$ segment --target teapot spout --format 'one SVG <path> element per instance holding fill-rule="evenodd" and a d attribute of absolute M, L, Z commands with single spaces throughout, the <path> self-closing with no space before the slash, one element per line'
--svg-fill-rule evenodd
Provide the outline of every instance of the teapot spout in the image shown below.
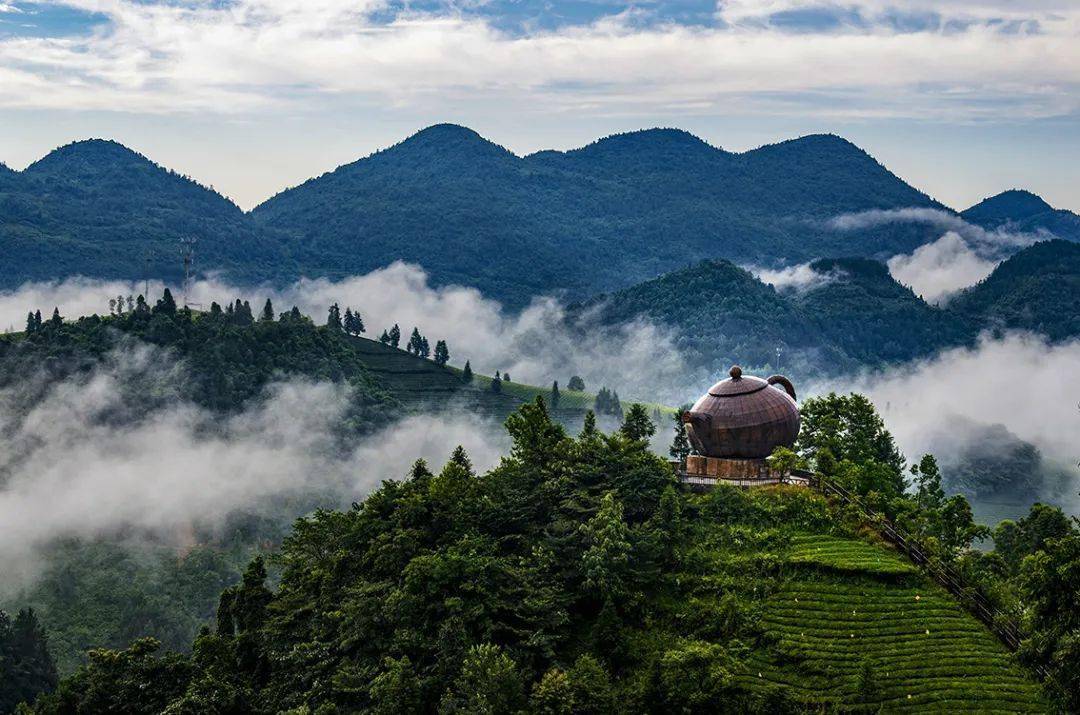
<path fill-rule="evenodd" d="M 711 415 L 707 413 L 695 412 L 687 410 L 681 413 L 681 420 L 684 424 L 688 424 L 696 428 L 699 427 L 707 427 L 711 422 Z"/>

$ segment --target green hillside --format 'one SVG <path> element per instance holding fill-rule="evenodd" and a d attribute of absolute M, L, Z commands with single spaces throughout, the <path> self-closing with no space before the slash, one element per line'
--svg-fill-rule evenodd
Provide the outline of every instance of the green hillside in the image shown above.
<path fill-rule="evenodd" d="M 1080 245 L 1067 240 L 1043 241 L 1021 251 L 999 265 L 989 277 L 965 291 L 949 303 L 951 309 L 978 319 L 983 327 L 1029 330 L 1040 333 L 1055 341 L 1080 336 Z"/>
<path fill-rule="evenodd" d="M 791 570 L 778 590 L 765 599 L 762 621 L 765 634 L 776 640 L 773 650 L 754 656 L 748 680 L 788 687 L 807 699 L 839 706 L 854 703 L 887 712 L 948 712 L 957 708 L 970 712 L 1047 712 L 1037 687 L 990 632 L 957 604 L 952 596 L 920 574 L 906 559 L 891 550 L 859 540 L 816 534 L 794 535 L 785 561 Z M 872 698 L 860 697 L 860 676 L 868 667 L 877 690 Z"/>
<path fill-rule="evenodd" d="M 813 322 L 823 343 L 842 352 L 853 365 L 876 365 L 901 362 L 930 355 L 942 348 L 966 344 L 978 329 L 975 324 L 952 312 L 929 305 L 893 278 L 884 264 L 869 259 L 845 258 L 814 261 L 809 267 L 820 275 L 831 277 L 819 286 L 793 294 L 791 299 Z"/>
<path fill-rule="evenodd" d="M 177 254 L 180 238 L 197 240 L 197 270 L 222 269 L 231 280 L 247 281 L 272 278 L 291 272 L 289 259 L 273 232 L 256 226 L 238 207 L 215 191 L 154 163 L 147 158 L 115 142 L 95 139 L 73 143 L 59 148 L 21 172 L 0 171 L 0 252 L 6 259 L 0 286 L 12 288 L 27 280 L 48 280 L 76 275 L 130 279 L 153 277 L 175 281 L 183 275 Z"/>
<path fill-rule="evenodd" d="M 572 319 L 580 321 L 585 329 L 594 321 L 611 326 L 643 316 L 674 330 L 677 345 L 694 365 L 703 365 L 715 372 L 735 363 L 766 366 L 775 364 L 775 349 L 782 345 L 785 369 L 807 374 L 837 372 L 926 356 L 943 347 L 965 344 L 974 338 L 976 326 L 965 317 L 929 305 L 891 278 L 885 265 L 869 259 L 848 258 L 815 261 L 810 268 L 821 277 L 819 284 L 805 289 L 776 290 L 729 261 L 706 261 L 608 295 L 602 295 L 571 309 Z"/>
<path fill-rule="evenodd" d="M 842 513 L 809 489 L 784 487 L 747 491 L 725 486 L 705 495 L 680 493 L 667 463 L 649 453 L 644 440 L 624 432 L 608 435 L 587 430 L 578 438 L 569 438 L 538 403 L 524 407 L 506 423 L 514 446 L 494 470 L 477 475 L 459 450 L 438 475 L 419 464 L 405 480 L 388 482 L 351 510 L 319 512 L 297 523 L 275 560 L 281 579 L 271 586 L 263 560 L 253 561 L 240 583 L 222 592 L 214 627 L 196 636 L 190 655 L 160 654 L 150 639 L 122 651 L 101 651 L 35 708 L 40 714 L 120 708 L 128 712 L 428 712 L 547 713 L 684 712 L 781 713 L 841 711 L 1049 711 L 1036 683 L 1024 674 L 983 626 L 891 550 L 857 538 Z"/>

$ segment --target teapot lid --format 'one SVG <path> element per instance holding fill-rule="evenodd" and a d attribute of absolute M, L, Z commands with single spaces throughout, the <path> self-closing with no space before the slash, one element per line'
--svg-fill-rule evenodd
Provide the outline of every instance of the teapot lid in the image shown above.
<path fill-rule="evenodd" d="M 741 368 L 736 364 L 729 371 L 730 377 L 714 384 L 709 390 L 709 394 L 716 397 L 726 397 L 743 395 L 757 392 L 768 386 L 768 381 L 752 376 L 743 376 Z"/>

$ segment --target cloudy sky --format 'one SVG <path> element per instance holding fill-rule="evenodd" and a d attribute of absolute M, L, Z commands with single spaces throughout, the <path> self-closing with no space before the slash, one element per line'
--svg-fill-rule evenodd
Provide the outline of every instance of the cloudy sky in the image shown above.
<path fill-rule="evenodd" d="M 592 0 L 0 0 L 0 160 L 18 169 L 67 141 L 89 137 L 111 137 L 219 189 L 246 209 L 285 187 L 393 143 L 423 126 L 444 120 L 465 124 L 518 153 L 579 146 L 608 133 L 652 126 L 679 126 L 732 151 L 803 134 L 830 130 L 857 142 L 899 175 L 958 209 L 1008 187 L 1030 188 L 1058 206 L 1080 211 L 1080 2 L 1073 0 L 648 0 L 634 4 Z"/>

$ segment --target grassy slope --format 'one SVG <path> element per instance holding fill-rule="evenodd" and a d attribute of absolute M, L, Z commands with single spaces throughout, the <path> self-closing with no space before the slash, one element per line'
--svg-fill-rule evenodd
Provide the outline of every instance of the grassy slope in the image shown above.
<path fill-rule="evenodd" d="M 941 712 L 958 709 L 969 712 L 1046 712 L 1037 687 L 987 629 L 892 549 L 857 539 L 818 534 L 792 534 L 781 557 L 783 574 L 776 589 L 763 599 L 761 623 L 770 646 L 753 654 L 747 681 L 787 685 L 808 701 L 858 710 L 857 678 L 864 661 L 870 661 L 880 693 L 870 709 L 891 712 Z"/>
<path fill-rule="evenodd" d="M 540 394 L 550 406 L 551 390 L 517 382 L 503 381 L 500 394 L 490 390 L 491 377 L 475 373 L 471 383 L 467 385 L 462 382 L 460 369 L 452 366 L 442 367 L 429 360 L 416 357 L 401 349 L 391 347 L 374 340 L 358 337 L 349 339 L 353 349 L 362 354 L 364 363 L 385 389 L 410 410 L 423 410 L 437 408 L 462 408 L 479 415 L 503 419 L 521 404 L 533 400 Z M 558 409 L 554 413 L 563 422 L 580 421 L 586 410 L 593 408 L 595 398 L 594 394 L 561 389 Z M 644 403 L 651 414 L 655 408 L 668 415 L 672 410 L 668 407 L 652 403 Z"/>

